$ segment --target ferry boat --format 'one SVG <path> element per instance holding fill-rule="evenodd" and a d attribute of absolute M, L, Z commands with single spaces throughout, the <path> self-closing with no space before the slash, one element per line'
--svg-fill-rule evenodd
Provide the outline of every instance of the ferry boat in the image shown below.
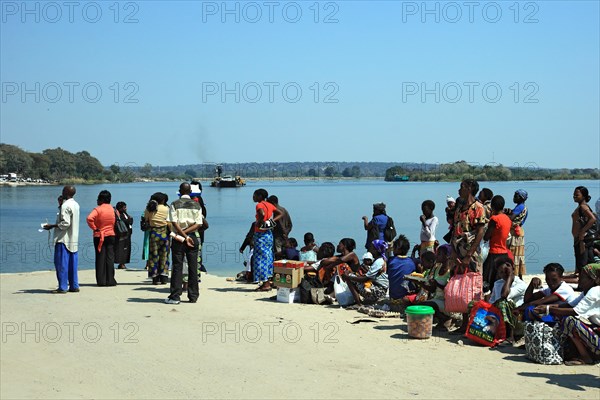
<path fill-rule="evenodd" d="M 232 188 L 244 186 L 246 185 L 246 181 L 238 175 L 234 177 L 230 175 L 225 175 L 221 176 L 222 170 L 222 166 L 220 165 L 215 168 L 215 177 L 210 185 L 211 187 L 224 188 Z"/>

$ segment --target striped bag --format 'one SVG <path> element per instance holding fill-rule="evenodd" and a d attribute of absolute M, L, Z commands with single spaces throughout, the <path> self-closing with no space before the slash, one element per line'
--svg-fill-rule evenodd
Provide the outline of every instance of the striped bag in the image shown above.
<path fill-rule="evenodd" d="M 482 299 L 482 293 L 483 279 L 481 273 L 475 272 L 468 272 L 452 276 L 449 280 L 444 290 L 445 294 L 445 303 L 444 308 L 446 312 L 467 313 L 468 311 L 468 306 L 471 301 L 478 301 Z"/>

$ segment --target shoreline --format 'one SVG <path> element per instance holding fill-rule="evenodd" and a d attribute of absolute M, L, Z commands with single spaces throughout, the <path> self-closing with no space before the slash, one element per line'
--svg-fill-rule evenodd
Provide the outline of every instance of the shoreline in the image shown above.
<path fill-rule="evenodd" d="M 168 295 L 168 286 L 154 286 L 145 280 L 145 271 L 116 270 L 117 287 L 95 287 L 94 270 L 80 271 L 80 293 L 50 294 L 57 282 L 53 272 L 2 274 L 0 281 L 0 305 L 2 325 L 1 398 L 119 398 L 136 399 L 171 398 L 329 398 L 351 399 L 361 393 L 366 398 L 469 399 L 490 397 L 489 384 L 474 384 L 472 376 L 481 382 L 502 382 L 504 387 L 519 387 L 519 397 L 535 399 L 561 399 L 568 398 L 597 399 L 600 366 L 567 367 L 538 365 L 527 360 L 522 349 L 507 347 L 493 350 L 473 344 L 467 339 L 436 331 L 430 339 L 421 340 L 408 338 L 406 322 L 397 318 L 375 318 L 337 307 L 278 303 L 271 299 L 276 292 L 254 292 L 255 286 L 233 282 L 211 275 L 203 275 L 198 304 L 188 304 L 184 295 L 180 305 L 167 305 L 162 302 Z M 364 379 L 352 379 L 358 371 Z M 376 383 L 367 376 L 378 376 Z M 454 391 L 446 390 L 451 381 Z M 150 373 L 151 367 L 161 372 Z"/>
<path fill-rule="evenodd" d="M 287 182 L 291 183 L 300 182 L 329 182 L 333 183 L 341 181 L 348 182 L 359 181 L 379 181 L 391 184 L 424 183 L 459 183 L 460 179 L 415 180 L 405 181 L 385 181 L 385 177 L 378 177 L 374 176 L 357 178 L 351 177 L 274 177 L 267 176 L 258 178 L 251 178 L 241 177 L 248 183 L 271 181 L 276 182 Z M 147 183 L 172 183 L 190 179 L 151 179 L 144 178 L 128 182 L 94 181 L 83 182 L 76 180 L 52 183 L 12 182 L 0 182 L 0 188 L 5 187 L 49 186 L 61 186 L 70 184 L 77 185 L 100 185 L 109 184 L 113 185 L 120 184 Z M 532 183 L 539 182 L 550 182 L 555 181 L 559 182 L 568 181 L 590 181 L 597 182 L 593 179 L 584 179 L 575 177 L 571 179 L 555 179 L 507 180 L 503 181 L 483 180 L 478 182 L 492 183 L 517 182 L 515 183 L 526 182 Z M 201 182 L 210 182 L 215 178 L 192 178 Z"/>

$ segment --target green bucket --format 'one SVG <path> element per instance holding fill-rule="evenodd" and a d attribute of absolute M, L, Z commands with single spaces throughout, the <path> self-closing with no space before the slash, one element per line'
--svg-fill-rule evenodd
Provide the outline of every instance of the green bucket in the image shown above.
<path fill-rule="evenodd" d="M 414 305 L 415 306 L 410 306 L 406 308 L 405 312 L 407 313 L 405 314 L 418 315 L 431 315 L 435 313 L 434 309 L 432 307 L 428 306 Z"/>

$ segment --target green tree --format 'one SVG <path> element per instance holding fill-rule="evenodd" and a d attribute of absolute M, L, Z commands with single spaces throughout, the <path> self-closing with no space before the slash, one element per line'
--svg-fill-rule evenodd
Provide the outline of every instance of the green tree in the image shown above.
<path fill-rule="evenodd" d="M 101 179 L 103 175 L 104 168 L 100 162 L 97 158 L 91 156 L 89 152 L 85 151 L 82 151 L 74 154 L 76 171 L 76 175 L 85 179 Z"/>
<path fill-rule="evenodd" d="M 334 167 L 332 166 L 327 166 L 324 171 L 324 175 L 328 177 L 332 177 L 335 175 L 336 171 Z"/>
<path fill-rule="evenodd" d="M 118 175 L 120 172 L 120 167 L 118 165 L 114 164 L 113 164 L 109 167 L 110 169 L 110 170 L 114 175 Z"/>
<path fill-rule="evenodd" d="M 47 156 L 50 162 L 50 174 L 53 180 L 58 180 L 75 177 L 77 169 L 76 164 L 76 159 L 73 154 L 59 147 L 55 149 L 47 149 L 43 151 L 43 154 Z"/>
<path fill-rule="evenodd" d="M 355 178 L 359 178 L 361 175 L 361 170 L 359 166 L 355 165 L 351 168 L 351 176 Z"/>
<path fill-rule="evenodd" d="M 16 173 L 20 175 L 26 175 L 30 172 L 33 165 L 33 161 L 30 154 L 16 146 L 5 144 L 0 144 L 0 172 L 5 174 L 10 173 Z"/>
<path fill-rule="evenodd" d="M 31 176 L 32 178 L 41 179 L 46 179 L 44 180 L 50 179 L 50 159 L 46 155 L 38 153 L 30 153 L 33 163 L 32 171 Z"/>

